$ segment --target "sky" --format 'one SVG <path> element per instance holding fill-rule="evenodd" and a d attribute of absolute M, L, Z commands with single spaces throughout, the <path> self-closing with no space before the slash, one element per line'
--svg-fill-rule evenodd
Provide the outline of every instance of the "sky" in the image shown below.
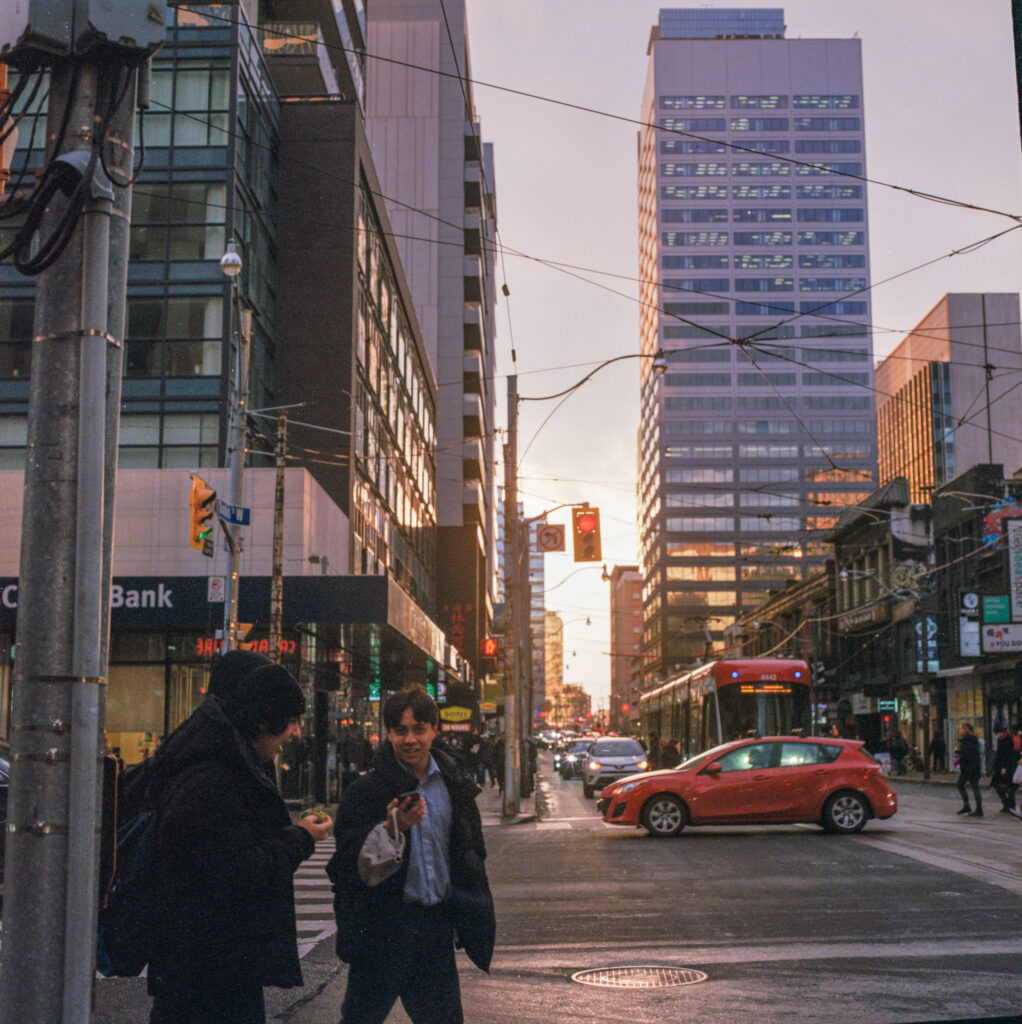
<path fill-rule="evenodd" d="M 506 249 L 497 274 L 511 294 L 497 306 L 499 423 L 505 424 L 506 374 L 517 373 L 518 393 L 523 397 L 549 395 L 575 383 L 606 359 L 638 351 L 636 165 L 636 125 L 487 87 L 487 83 L 637 119 L 646 75 L 648 37 L 663 4 L 633 0 L 467 0 L 472 73 L 483 138 L 494 143 L 499 242 Z M 1009 0 L 797 0 L 786 4 L 752 2 L 721 5 L 784 8 L 787 38 L 862 38 L 867 175 L 874 180 L 1012 214 L 1022 214 L 1022 166 L 1011 16 Z M 527 517 L 561 504 L 588 501 L 601 509 L 604 560 L 609 566 L 637 563 L 635 496 L 639 360 L 627 359 L 604 368 L 565 402 L 521 402 L 519 417 L 519 488 Z M 1002 215 L 953 207 L 880 185 L 868 186 L 875 355 L 882 358 L 949 291 L 1018 291 L 1022 268 L 1022 229 L 973 251 L 938 260 L 1013 225 Z M 545 555 L 547 606 L 565 620 L 565 682 L 581 684 L 592 696 L 594 709 L 607 702 L 609 691 L 609 585 L 601 580 L 601 565 L 576 567 L 569 553 Z M 537 258 L 585 268 L 567 273 L 539 264 Z M 549 522 L 568 523 L 566 509 L 550 514 Z"/>

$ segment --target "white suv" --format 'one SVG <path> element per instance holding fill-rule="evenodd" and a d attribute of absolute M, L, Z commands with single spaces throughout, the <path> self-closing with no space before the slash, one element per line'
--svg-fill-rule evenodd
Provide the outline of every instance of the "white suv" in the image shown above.
<path fill-rule="evenodd" d="M 583 768 L 583 795 L 587 798 L 593 797 L 597 789 L 601 789 L 608 784 L 621 778 L 649 770 L 645 750 L 637 740 L 624 737 L 606 737 L 595 741 L 590 748 Z"/>

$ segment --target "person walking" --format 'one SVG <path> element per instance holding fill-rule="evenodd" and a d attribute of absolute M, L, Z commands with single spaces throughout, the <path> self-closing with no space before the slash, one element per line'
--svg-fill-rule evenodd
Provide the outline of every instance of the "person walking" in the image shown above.
<path fill-rule="evenodd" d="M 191 717 L 159 746 L 152 760 L 152 798 L 156 809 L 155 896 L 152 910 L 153 948 L 148 967 L 148 989 L 153 998 L 149 1024 L 265 1024 L 263 986 L 294 987 L 303 983 L 298 957 L 293 882 L 294 871 L 330 833 L 331 819 L 319 823 L 310 815 L 294 826 L 280 793 L 265 767 L 291 739 L 300 738 L 305 702 L 300 686 L 283 667 L 266 663 L 247 673 L 225 699 L 208 696 Z"/>
<path fill-rule="evenodd" d="M 655 731 L 651 731 L 648 735 L 647 759 L 650 771 L 660 768 L 660 750 L 661 748 L 659 735 Z"/>
<path fill-rule="evenodd" d="M 478 968 L 489 970 L 495 934 L 495 918 L 484 864 L 486 853 L 479 812 L 474 801 L 480 788 L 459 763 L 435 744 L 439 719 L 438 706 L 420 686 L 390 696 L 382 711 L 387 740 L 382 742 L 371 770 L 344 793 L 338 807 L 335 831 L 337 850 L 326 870 L 334 885 L 338 957 L 350 965 L 340 1024 L 383 1024 L 398 998 L 413 1024 L 462 1024 L 463 1018 L 454 943 L 456 938 Z M 364 883 L 358 871 L 359 853 L 373 829 L 382 823 L 391 831 L 394 822 L 407 839 L 399 868 L 373 888 Z"/>
<path fill-rule="evenodd" d="M 982 802 L 979 784 L 982 772 L 980 745 L 972 723 L 962 722 L 959 728 L 959 743 L 957 751 L 959 767 L 959 775 L 957 786 L 964 805 L 957 813 L 983 818 Z M 971 809 L 966 791 L 967 785 L 971 787 L 975 802 L 975 810 Z"/>
<path fill-rule="evenodd" d="M 678 741 L 672 738 L 668 738 L 663 741 L 660 751 L 659 760 L 659 766 L 662 768 L 674 768 L 680 763 L 681 759 Z"/>
<path fill-rule="evenodd" d="M 942 730 L 938 729 L 931 740 L 929 752 L 931 761 L 931 771 L 935 773 L 939 771 L 942 773 L 946 771 L 946 755 L 947 749 Z"/>
<path fill-rule="evenodd" d="M 997 743 L 991 777 L 991 785 L 997 793 L 1002 803 L 1001 813 L 1016 814 L 1015 799 L 1017 787 L 1013 780 L 1014 771 L 1019 761 L 1019 754 L 1015 749 L 1013 738 L 1006 722 L 998 726 L 996 733 Z"/>

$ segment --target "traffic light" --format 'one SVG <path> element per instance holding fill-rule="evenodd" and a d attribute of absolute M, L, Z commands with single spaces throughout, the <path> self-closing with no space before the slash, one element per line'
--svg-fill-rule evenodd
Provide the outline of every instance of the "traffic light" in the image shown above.
<path fill-rule="evenodd" d="M 211 488 L 200 477 L 193 475 L 190 497 L 190 518 L 189 541 L 191 546 L 209 557 L 213 555 L 213 545 L 210 537 L 213 527 L 214 505 L 217 496 L 216 491 Z"/>
<path fill-rule="evenodd" d="M 602 557 L 601 552 L 600 517 L 599 509 L 590 507 L 572 507 L 572 529 L 574 552 L 574 562 L 587 562 L 600 561 Z"/>
<path fill-rule="evenodd" d="M 495 637 L 488 636 L 484 638 L 482 642 L 481 653 L 483 657 L 490 658 L 496 658 L 498 651 L 498 642 Z"/>

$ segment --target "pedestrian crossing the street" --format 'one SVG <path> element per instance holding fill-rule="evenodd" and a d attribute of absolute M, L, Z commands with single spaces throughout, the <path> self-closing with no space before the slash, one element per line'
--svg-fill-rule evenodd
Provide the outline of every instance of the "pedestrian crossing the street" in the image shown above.
<path fill-rule="evenodd" d="M 318 842 L 313 854 L 300 865 L 294 876 L 294 885 L 299 956 L 304 957 L 320 942 L 333 936 L 336 930 L 333 908 L 333 897 L 331 884 L 325 872 L 326 865 L 335 850 L 335 840 L 331 838 Z"/>

